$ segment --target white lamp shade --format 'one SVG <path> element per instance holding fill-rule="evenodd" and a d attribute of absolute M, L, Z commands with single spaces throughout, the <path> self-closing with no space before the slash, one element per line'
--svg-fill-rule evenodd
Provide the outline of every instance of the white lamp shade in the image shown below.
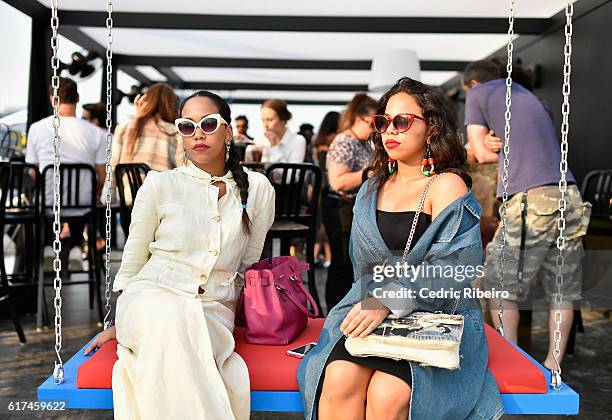
<path fill-rule="evenodd" d="M 411 50 L 397 49 L 386 50 L 378 54 L 373 58 L 370 77 L 369 90 L 373 92 L 382 92 L 387 90 L 394 85 L 397 80 L 403 77 L 408 77 L 420 81 L 420 65 L 418 57 L 415 51 Z"/>

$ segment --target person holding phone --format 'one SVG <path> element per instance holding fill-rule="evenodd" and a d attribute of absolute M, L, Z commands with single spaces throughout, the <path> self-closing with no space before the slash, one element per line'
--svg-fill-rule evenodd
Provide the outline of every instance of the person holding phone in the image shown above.
<path fill-rule="evenodd" d="M 187 160 L 184 165 L 169 172 L 149 172 L 135 199 L 129 236 L 124 249 L 120 268 L 114 280 L 113 291 L 121 292 L 116 305 L 116 325 L 99 334 L 85 353 L 89 353 L 110 339 L 117 338 L 117 359 L 113 369 L 114 419 L 248 419 L 250 415 L 250 390 L 247 367 L 242 358 L 236 353 L 233 335 L 235 308 L 243 271 L 260 258 L 266 235 L 274 220 L 275 192 L 265 175 L 242 168 L 233 146 L 230 108 L 222 98 L 210 92 L 200 91 L 183 100 L 175 127 L 182 137 Z"/>

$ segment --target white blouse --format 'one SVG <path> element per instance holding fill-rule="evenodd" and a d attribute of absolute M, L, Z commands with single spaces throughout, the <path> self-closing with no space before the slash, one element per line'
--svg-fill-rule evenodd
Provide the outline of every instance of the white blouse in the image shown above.
<path fill-rule="evenodd" d="M 205 288 L 210 276 L 215 275 L 214 284 L 230 285 L 240 272 L 260 258 L 267 232 L 273 223 L 275 210 L 275 191 L 265 175 L 245 169 L 249 182 L 247 212 L 251 221 L 250 235 L 246 234 L 243 229 L 240 191 L 230 171 L 222 177 L 213 177 L 191 163 L 166 172 L 150 172 L 139 190 L 133 207 L 130 233 L 124 248 L 121 266 L 114 280 L 113 291 L 123 290 L 128 284 L 138 280 L 148 280 L 175 291 L 197 296 L 199 287 Z M 226 194 L 218 200 L 219 188 L 212 183 L 219 181 L 226 183 Z M 213 297 L 222 300 L 234 301 L 235 295 Z M 236 293 L 232 289 L 228 287 L 227 294 Z"/>
<path fill-rule="evenodd" d="M 293 132 L 287 128 L 280 142 L 276 145 L 272 146 L 269 140 L 263 135 L 256 137 L 254 141 L 255 146 L 259 146 L 262 150 L 262 163 L 303 163 L 306 151 L 306 139 L 301 135 Z M 252 158 L 252 146 L 247 147 L 245 159 L 247 161 Z"/>

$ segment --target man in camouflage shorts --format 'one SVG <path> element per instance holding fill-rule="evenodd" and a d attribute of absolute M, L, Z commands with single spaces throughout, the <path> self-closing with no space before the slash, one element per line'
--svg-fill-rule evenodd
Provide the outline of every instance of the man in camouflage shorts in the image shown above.
<path fill-rule="evenodd" d="M 556 245 L 558 234 L 557 222 L 559 217 L 558 202 L 560 195 L 558 186 L 549 185 L 530 189 L 525 192 L 515 194 L 507 203 L 507 221 L 503 284 L 503 291 L 509 293 L 504 301 L 504 329 L 506 337 L 515 342 L 517 341 L 520 303 L 526 300 L 536 281 L 543 289 L 546 299 L 550 304 L 549 327 L 551 331 L 551 345 L 545 364 L 549 367 L 554 367 L 552 356 L 552 333 L 555 327 L 554 320 L 554 294 L 558 291 L 556 282 L 558 249 Z M 573 319 L 573 304 L 581 299 L 582 285 L 582 262 L 583 252 L 582 238 L 587 232 L 590 214 L 590 203 L 583 202 L 576 185 L 569 185 L 565 196 L 567 204 L 564 216 L 566 221 L 564 233 L 565 241 L 563 273 L 563 282 L 560 289 L 562 300 L 561 348 L 563 353 L 566 345 Z M 502 230 L 501 223 L 493 239 L 486 247 L 485 272 L 483 282 L 484 289 L 500 291 Z M 493 298 L 490 303 L 492 317 L 497 327 L 499 300 Z"/>
<path fill-rule="evenodd" d="M 583 203 L 573 175 L 568 169 L 566 176 L 567 183 L 564 238 L 565 242 L 563 273 L 563 282 L 557 285 L 557 246 L 560 193 L 559 189 L 561 152 L 555 129 L 548 107 L 520 83 L 514 83 L 512 90 L 512 112 L 507 194 L 508 194 L 505 256 L 502 277 L 501 266 L 502 224 L 498 227 L 492 242 L 487 245 L 483 285 L 486 291 L 506 292 L 503 298 L 504 309 L 503 324 L 506 338 L 517 342 L 519 319 L 519 304 L 526 300 L 535 283 L 540 282 L 549 303 L 549 350 L 544 365 L 549 368 L 554 368 L 555 293 L 559 291 L 562 297 L 560 359 L 563 357 L 573 319 L 573 304 L 581 298 L 582 284 L 581 260 L 583 255 L 582 238 L 586 232 L 590 215 L 590 203 Z M 497 65 L 489 60 L 481 60 L 468 65 L 463 74 L 463 86 L 466 92 L 465 120 L 468 142 L 475 158 L 480 163 L 499 162 L 497 197 L 503 196 L 503 142 L 496 134 L 504 133 L 506 85 Z M 498 298 L 489 301 L 494 325 L 499 326 L 498 310 L 499 302 Z M 499 279 L 503 277 L 503 291 Z"/>

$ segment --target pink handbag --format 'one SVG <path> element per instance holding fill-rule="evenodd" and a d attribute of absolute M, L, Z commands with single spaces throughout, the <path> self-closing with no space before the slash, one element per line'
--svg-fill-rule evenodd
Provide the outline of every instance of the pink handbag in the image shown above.
<path fill-rule="evenodd" d="M 259 261 L 245 270 L 245 286 L 238 299 L 236 311 L 236 325 L 246 325 L 245 332 L 247 342 L 253 344 L 280 345 L 289 345 L 306 327 L 308 318 L 316 318 L 319 312 L 314 299 L 304 287 L 300 270 L 309 270 L 309 264 L 300 263 L 295 256 L 281 256 Z M 310 312 L 307 307 L 307 302 L 311 303 L 315 313 Z"/>

